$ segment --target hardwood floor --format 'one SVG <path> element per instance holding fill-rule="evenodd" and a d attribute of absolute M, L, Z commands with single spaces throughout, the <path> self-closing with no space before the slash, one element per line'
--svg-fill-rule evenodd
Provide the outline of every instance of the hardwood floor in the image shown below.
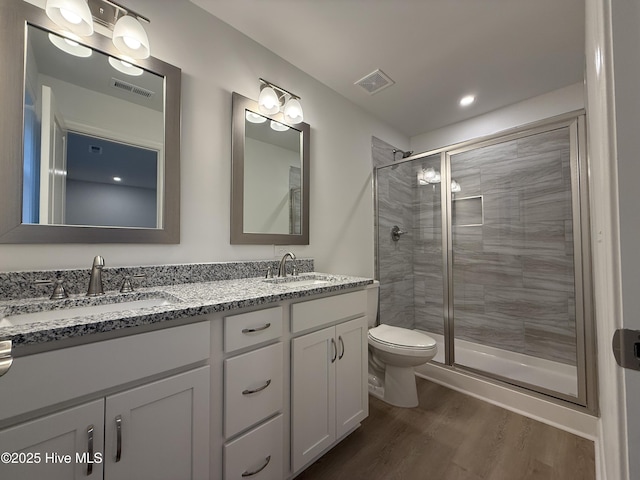
<path fill-rule="evenodd" d="M 594 446 L 593 442 L 425 380 L 418 379 L 419 408 L 411 409 L 396 408 L 370 397 L 370 414 L 361 427 L 296 478 L 300 480 L 353 480 L 358 479 L 377 480 L 595 480 Z"/>

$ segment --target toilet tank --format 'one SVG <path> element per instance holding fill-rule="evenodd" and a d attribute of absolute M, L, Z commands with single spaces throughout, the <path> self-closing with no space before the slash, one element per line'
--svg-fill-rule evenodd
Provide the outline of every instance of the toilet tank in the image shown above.
<path fill-rule="evenodd" d="M 378 309 L 379 305 L 379 281 L 375 280 L 374 283 L 367 286 L 367 303 L 366 312 L 368 325 L 370 328 L 376 326 L 377 322 Z"/>

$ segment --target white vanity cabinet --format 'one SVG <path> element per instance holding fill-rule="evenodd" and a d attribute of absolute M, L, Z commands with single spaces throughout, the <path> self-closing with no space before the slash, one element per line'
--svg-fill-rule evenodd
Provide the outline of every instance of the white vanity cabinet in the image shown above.
<path fill-rule="evenodd" d="M 368 414 L 367 371 L 367 345 L 366 292 L 359 291 L 292 305 L 292 330 L 294 334 L 301 331 L 315 330 L 292 339 L 291 366 L 291 463 L 294 474 L 315 459 L 358 425 Z"/>
<path fill-rule="evenodd" d="M 18 411 L 20 398 L 39 407 L 32 416 L 28 410 L 19 417 L 36 417 L 0 430 L 0 452 L 14 452 L 26 460 L 38 453 L 39 463 L 22 465 L 0 463 L 0 477 L 14 480 L 91 478 L 110 480 L 207 480 L 209 476 L 209 453 L 210 369 L 208 365 L 197 367 L 158 380 L 143 382 L 148 373 L 162 378 L 157 366 L 185 369 L 183 365 L 208 359 L 208 322 L 196 324 L 17 358 L 9 373 L 0 382 L 7 403 L 0 405 L 0 419 L 11 422 L 11 413 Z M 56 402 L 73 403 L 74 399 L 99 396 L 101 392 L 107 392 L 103 396 L 56 412 Z M 177 340 L 187 342 L 191 352 L 182 354 L 171 344 Z M 141 385 L 124 389 L 119 388 L 116 378 L 132 380 Z M 126 370 L 112 372 L 124 359 L 113 358 L 116 354 L 124 355 Z M 20 375 L 29 375 L 33 382 L 17 382 Z M 39 389 L 39 399 L 25 398 L 24 394 L 34 394 Z M 47 379 L 42 376 L 57 370 L 57 376 Z M 85 374 L 91 374 L 93 378 L 82 385 Z M 162 360 L 169 354 L 173 355 L 173 360 Z M 95 463 L 86 463 L 90 457 Z"/>

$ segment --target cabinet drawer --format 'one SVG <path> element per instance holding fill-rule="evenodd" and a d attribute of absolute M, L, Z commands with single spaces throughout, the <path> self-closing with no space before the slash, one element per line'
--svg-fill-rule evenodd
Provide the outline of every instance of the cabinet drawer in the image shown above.
<path fill-rule="evenodd" d="M 278 343 L 224 361 L 224 386 L 225 408 L 224 423 L 225 437 L 229 438 L 247 428 L 276 413 L 281 410 L 283 403 L 283 343 Z"/>
<path fill-rule="evenodd" d="M 224 318 L 224 349 L 227 353 L 278 338 L 282 335 L 283 311 L 282 307 L 276 307 L 232 316 L 228 316 Z"/>
<path fill-rule="evenodd" d="M 366 311 L 367 301 L 367 292 L 364 290 L 298 303 L 292 305 L 292 312 L 291 329 L 292 333 L 297 333 L 309 330 L 352 318 L 364 315 Z"/>
<path fill-rule="evenodd" d="M 283 415 L 278 416 L 224 446 L 224 479 L 229 480 L 241 480 L 245 478 L 250 478 L 258 480 L 281 480 L 285 477 L 283 469 Z"/>

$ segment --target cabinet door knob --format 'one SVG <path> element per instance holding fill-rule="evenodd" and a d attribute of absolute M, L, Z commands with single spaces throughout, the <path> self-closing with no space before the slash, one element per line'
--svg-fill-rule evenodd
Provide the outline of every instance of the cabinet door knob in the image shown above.
<path fill-rule="evenodd" d="M 331 342 L 333 352 L 333 356 L 331 360 L 331 363 L 333 363 L 336 361 L 337 357 L 337 348 L 335 340 L 332 337 Z"/>
<path fill-rule="evenodd" d="M 261 391 L 265 389 L 270 385 L 272 379 L 268 379 L 264 385 L 255 389 L 246 389 L 241 393 L 244 395 L 248 395 L 256 393 Z"/>
<path fill-rule="evenodd" d="M 265 458 L 265 462 L 261 467 L 256 470 L 250 472 L 246 471 L 241 474 L 242 477 L 249 477 L 255 475 L 259 473 L 267 467 L 270 462 L 271 458 L 270 454 L 269 456 Z"/>
<path fill-rule="evenodd" d="M 268 329 L 271 325 L 272 324 L 268 323 L 264 325 L 264 326 L 256 328 L 246 328 L 242 330 L 243 335 L 244 334 L 253 333 L 260 331 L 262 331 Z"/>
<path fill-rule="evenodd" d="M 122 418 L 119 414 L 115 419 L 116 425 L 116 435 L 117 441 L 115 463 L 120 462 L 121 458 L 122 450 Z"/>
<path fill-rule="evenodd" d="M 87 430 L 88 444 L 87 450 L 88 454 L 88 459 L 86 476 L 90 476 L 92 474 L 93 470 L 94 446 L 94 426 L 90 425 Z"/>
<path fill-rule="evenodd" d="M 341 348 L 341 352 L 338 358 L 341 360 L 343 358 L 345 351 L 345 349 L 344 342 L 341 336 L 339 336 L 339 341 Z"/>

